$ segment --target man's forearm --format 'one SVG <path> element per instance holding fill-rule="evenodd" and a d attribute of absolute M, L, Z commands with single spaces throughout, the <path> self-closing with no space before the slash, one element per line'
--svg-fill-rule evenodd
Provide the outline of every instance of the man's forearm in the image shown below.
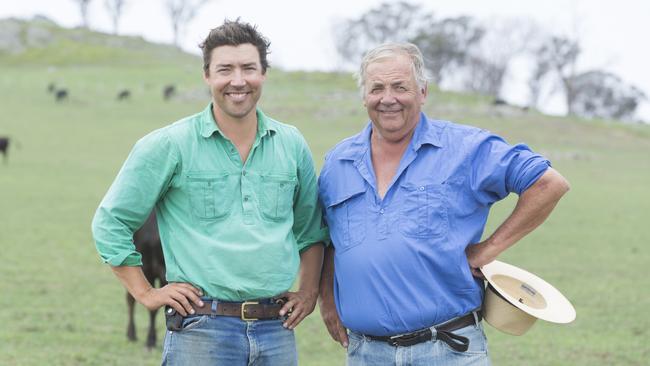
<path fill-rule="evenodd" d="M 311 293 L 317 294 L 318 290 L 323 260 L 323 246 L 321 243 L 317 243 L 304 250 L 300 255 L 301 259 L 299 279 L 299 287 L 300 291 L 305 291 Z"/>
<path fill-rule="evenodd" d="M 489 240 L 499 247 L 503 251 L 515 243 L 543 223 L 555 207 L 559 200 L 569 189 L 569 184 L 558 172 L 550 167 L 534 184 L 521 195 L 514 210 L 507 220 L 493 233 Z"/>
<path fill-rule="evenodd" d="M 127 290 L 138 302 L 142 303 L 142 296 L 153 287 L 151 285 L 147 280 L 140 266 L 110 266 L 113 272 Z"/>
<path fill-rule="evenodd" d="M 560 199 L 569 189 L 569 184 L 555 169 L 549 168 L 538 180 L 521 195 L 512 213 L 487 240 L 472 247 L 468 248 L 470 263 L 474 268 L 478 268 L 494 260 L 497 256 L 543 223 L 552 211 Z"/>
<path fill-rule="evenodd" d="M 331 299 L 333 295 L 334 264 L 334 249 L 332 245 L 325 248 L 319 290 L 321 302 L 325 299 Z"/>

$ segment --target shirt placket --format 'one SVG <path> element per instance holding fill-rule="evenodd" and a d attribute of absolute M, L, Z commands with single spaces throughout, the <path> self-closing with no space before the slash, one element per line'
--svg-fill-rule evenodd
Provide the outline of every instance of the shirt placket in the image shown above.
<path fill-rule="evenodd" d="M 241 160 L 239 157 L 240 164 L 242 167 L 241 171 L 240 180 L 241 191 L 242 199 L 241 203 L 243 208 L 242 215 L 243 223 L 246 225 L 255 225 L 255 206 L 253 198 L 254 196 L 255 198 L 254 191 L 255 186 L 253 181 L 251 180 L 249 172 L 247 170 L 253 160 L 255 152 L 262 139 L 263 135 L 258 134 L 249 153 L 247 160 L 242 166 Z"/>

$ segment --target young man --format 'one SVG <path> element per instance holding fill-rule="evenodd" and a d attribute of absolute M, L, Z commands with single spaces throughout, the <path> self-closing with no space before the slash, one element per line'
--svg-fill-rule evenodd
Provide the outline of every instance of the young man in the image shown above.
<path fill-rule="evenodd" d="M 296 365 L 297 359 L 293 330 L 314 308 L 317 297 L 326 229 L 321 228 L 321 211 L 317 202 L 316 176 L 308 146 L 296 128 L 273 120 L 256 107 L 266 78 L 268 42 L 252 25 L 238 21 L 228 21 L 211 31 L 201 46 L 204 60 L 204 78 L 212 93 L 212 102 L 204 111 L 151 133 L 138 141 L 100 205 L 93 221 L 93 233 L 99 253 L 136 300 L 152 310 L 167 305 L 170 319 L 164 345 L 163 364 Z M 141 256 L 134 250 L 132 235 L 143 223 L 152 209 L 156 210 L 165 259 L 168 285 L 160 289 L 152 288 L 141 273 Z M 300 286 L 298 292 L 288 292 L 299 271 Z"/>
<path fill-rule="evenodd" d="M 510 146 L 498 136 L 476 128 L 430 119 L 420 111 L 427 94 L 422 55 L 413 44 L 384 44 L 366 53 L 360 69 L 359 82 L 370 122 L 362 132 L 343 141 L 328 153 L 319 180 L 319 194 L 324 205 L 333 246 L 326 251 L 321 282 L 321 313 L 332 337 L 348 349 L 348 365 L 480 365 L 489 364 L 480 313 L 483 290 L 479 269 L 542 223 L 568 188 L 568 184 L 562 176 L 550 167 L 548 161 L 524 145 Z M 480 242 L 491 204 L 507 196 L 510 191 L 520 195 L 516 208 L 507 220 L 485 241 Z"/>

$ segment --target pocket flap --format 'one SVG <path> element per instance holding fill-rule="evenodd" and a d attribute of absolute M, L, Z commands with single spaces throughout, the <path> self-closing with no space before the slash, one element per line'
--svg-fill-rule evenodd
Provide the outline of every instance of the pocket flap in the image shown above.
<path fill-rule="evenodd" d="M 342 203 L 352 198 L 361 194 L 365 193 L 367 189 L 364 182 L 341 182 L 339 186 L 332 186 L 330 190 L 324 193 L 323 198 L 323 203 L 326 208 L 332 207 Z"/>

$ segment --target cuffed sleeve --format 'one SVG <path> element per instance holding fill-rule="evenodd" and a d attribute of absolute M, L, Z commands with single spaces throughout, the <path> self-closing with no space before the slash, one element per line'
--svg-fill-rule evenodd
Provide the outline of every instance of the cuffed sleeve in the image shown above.
<path fill-rule="evenodd" d="M 476 197 L 482 204 L 489 205 L 504 198 L 511 192 L 520 194 L 533 184 L 550 166 L 550 162 L 540 155 L 535 153 L 525 144 L 509 145 L 500 137 L 483 131 L 477 136 L 480 140 L 472 158 L 471 185 Z"/>
<path fill-rule="evenodd" d="M 103 262 L 116 266 L 126 265 L 131 266 L 137 266 L 142 264 L 141 255 L 136 251 L 133 242 L 133 233 L 141 227 L 159 199 L 167 189 L 173 176 L 178 168 L 179 161 L 176 150 L 168 137 L 164 132 L 159 130 L 144 137 L 136 143 L 104 198 L 99 205 L 92 222 L 92 231 L 96 247 Z"/>

